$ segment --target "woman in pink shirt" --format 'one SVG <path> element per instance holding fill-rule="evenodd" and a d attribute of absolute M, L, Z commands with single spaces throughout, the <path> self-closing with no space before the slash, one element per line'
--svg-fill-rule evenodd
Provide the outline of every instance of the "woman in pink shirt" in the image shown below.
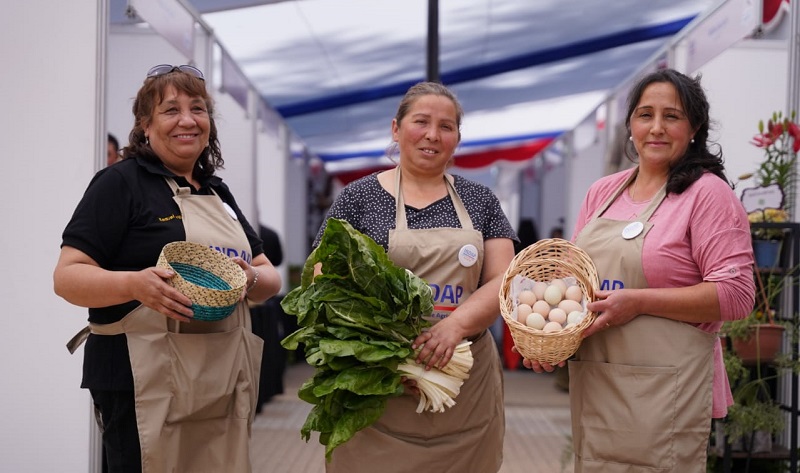
<path fill-rule="evenodd" d="M 578 216 L 573 241 L 591 256 L 602 284 L 589 308 L 600 315 L 584 333 L 584 341 L 569 366 L 571 403 L 576 472 L 658 471 L 665 472 L 704 471 L 712 417 L 724 417 L 732 400 L 717 333 L 723 321 L 744 318 L 754 304 L 753 256 L 747 216 L 726 177 L 719 147 L 708 148 L 709 105 L 699 81 L 667 68 L 647 75 L 630 92 L 626 122 L 629 138 L 625 152 L 638 166 L 600 179 L 590 187 Z M 538 372 L 554 369 L 549 365 L 526 359 L 525 364 Z"/>

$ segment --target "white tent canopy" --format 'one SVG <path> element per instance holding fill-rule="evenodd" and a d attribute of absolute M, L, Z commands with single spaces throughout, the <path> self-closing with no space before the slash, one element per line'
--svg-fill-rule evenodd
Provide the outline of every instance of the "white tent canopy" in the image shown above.
<path fill-rule="evenodd" d="M 514 147 L 538 139 L 549 139 L 575 127 L 604 100 L 609 91 L 634 74 L 680 30 L 719 3 L 713 0 L 617 0 L 613 2 L 587 2 L 579 0 L 482 0 L 460 1 L 439 1 L 439 68 L 442 82 L 454 88 L 466 111 L 460 155 L 488 148 Z M 221 45 L 268 104 L 282 114 L 293 132 L 312 154 L 320 157 L 331 171 L 369 166 L 381 158 L 390 138 L 390 124 L 400 97 L 411 84 L 426 78 L 427 0 L 396 2 L 365 0 L 244 1 L 190 0 Z M 132 21 L 122 16 L 124 6 L 112 7 L 112 22 Z"/>

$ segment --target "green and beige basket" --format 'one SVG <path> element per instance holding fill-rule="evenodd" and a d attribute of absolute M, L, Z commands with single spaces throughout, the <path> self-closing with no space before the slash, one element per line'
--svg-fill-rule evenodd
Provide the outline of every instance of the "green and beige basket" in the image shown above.
<path fill-rule="evenodd" d="M 192 300 L 192 308 L 195 320 L 208 321 L 222 320 L 230 315 L 239 301 L 247 281 L 246 275 L 239 265 L 223 254 L 205 245 L 183 241 L 175 241 L 164 246 L 158 258 L 157 266 L 173 270 L 176 274 L 167 282 Z"/>
<path fill-rule="evenodd" d="M 557 332 L 546 333 L 523 324 L 514 315 L 514 304 L 511 286 L 515 276 L 519 275 L 535 281 L 550 281 L 557 278 L 574 277 L 581 288 L 587 301 L 592 301 L 599 284 L 596 269 L 591 259 L 584 251 L 567 240 L 553 238 L 540 240 L 519 252 L 512 261 L 505 273 L 499 294 L 501 314 L 511 334 L 518 352 L 527 359 L 554 364 L 565 360 L 574 354 L 582 341 L 581 334 L 597 318 L 595 313 L 588 311 L 585 317 L 576 325 Z"/>

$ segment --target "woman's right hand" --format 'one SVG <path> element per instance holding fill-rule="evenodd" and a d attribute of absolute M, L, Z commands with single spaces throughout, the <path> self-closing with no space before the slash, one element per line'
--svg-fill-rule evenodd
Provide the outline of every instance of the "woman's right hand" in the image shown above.
<path fill-rule="evenodd" d="M 174 271 L 168 269 L 156 267 L 150 267 L 137 272 L 130 273 L 132 296 L 147 307 L 173 319 L 183 322 L 190 322 L 193 315 L 191 307 L 193 301 L 166 282 L 175 275 Z"/>
<path fill-rule="evenodd" d="M 193 315 L 190 299 L 168 284 L 168 280 L 176 274 L 172 271 L 167 269 L 152 267 L 137 271 L 112 271 L 101 268 L 98 263 L 86 254 L 76 248 L 63 246 L 53 276 L 55 292 L 70 303 L 89 308 L 106 307 L 126 303 L 134 300 L 168 317 L 184 322 L 190 321 Z"/>

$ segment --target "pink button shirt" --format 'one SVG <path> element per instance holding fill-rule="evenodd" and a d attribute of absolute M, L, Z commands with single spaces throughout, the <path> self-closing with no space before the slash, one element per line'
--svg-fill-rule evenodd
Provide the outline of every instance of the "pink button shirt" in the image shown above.
<path fill-rule="evenodd" d="M 706 281 L 716 283 L 722 321 L 699 324 L 700 329 L 713 333 L 718 332 L 723 321 L 743 318 L 751 312 L 754 304 L 755 290 L 752 246 L 747 215 L 738 199 L 726 182 L 711 174 L 707 173 L 680 195 L 669 194 L 650 219 L 654 226 L 644 240 L 642 257 L 643 271 L 649 287 L 658 288 L 691 286 Z M 573 241 L 599 207 L 621 186 L 634 170 L 630 169 L 602 178 L 591 186 L 580 210 L 573 236 Z M 714 355 L 713 418 L 723 418 L 733 401 L 722 357 L 721 343 L 717 342 Z M 607 210 L 603 217 L 630 221 L 648 206 L 649 202 L 633 202 L 626 190 Z"/>

